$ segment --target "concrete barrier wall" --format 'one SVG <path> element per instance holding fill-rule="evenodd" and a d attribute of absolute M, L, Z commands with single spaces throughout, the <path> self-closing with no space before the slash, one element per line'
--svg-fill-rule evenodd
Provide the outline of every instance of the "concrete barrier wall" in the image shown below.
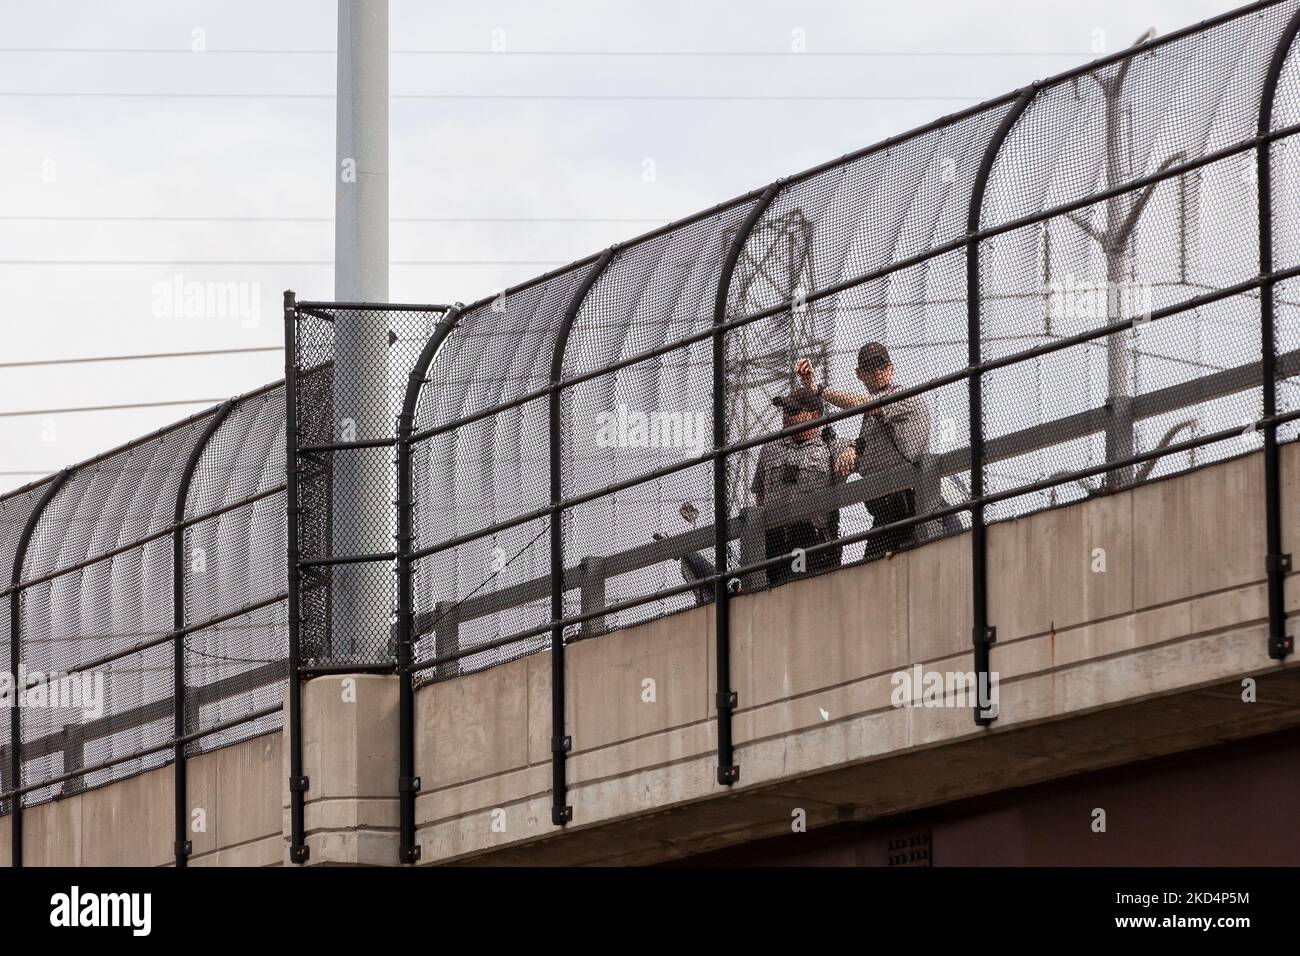
<path fill-rule="evenodd" d="M 169 765 L 99 788 L 23 810 L 23 862 L 29 866 L 168 866 L 174 863 L 174 770 Z M 194 757 L 188 761 L 191 854 L 190 865 L 278 865 L 283 857 L 279 795 L 281 784 L 281 734 L 277 732 Z M 10 865 L 10 820 L 0 818 L 0 864 Z"/>
<path fill-rule="evenodd" d="M 895 812 L 977 792 L 979 784 L 949 768 L 967 744 L 1070 718 L 1295 667 L 1267 657 L 1262 457 L 1257 454 L 1123 492 L 989 528 L 989 620 L 998 628 L 991 665 L 1000 675 L 1000 718 L 988 729 L 978 728 L 967 707 L 895 707 L 893 675 L 919 664 L 927 671 L 971 671 L 970 538 L 965 534 L 893 558 L 736 599 L 733 606 L 732 683 L 740 704 L 733 724 L 742 781 L 730 789 L 715 783 L 713 610 L 701 608 L 570 646 L 566 658 L 566 722 L 574 746 L 567 765 L 574 818 L 561 839 L 550 821 L 550 661 L 544 654 L 421 690 L 417 696 L 418 837 L 424 863 L 455 860 L 653 860 L 688 851 L 662 827 L 656 852 L 652 825 L 636 824 L 646 850 L 638 857 L 629 821 L 690 810 L 692 840 L 708 833 L 718 844 L 789 826 L 791 788 L 815 796 L 810 780 L 827 772 L 942 747 L 945 757 L 875 808 L 860 806 L 851 789 L 828 794 L 812 818 Z M 1214 729 L 1150 718 L 1148 734 L 1111 727 L 1108 739 L 1067 743 L 1060 733 L 1019 756 L 1025 781 L 1243 734 L 1280 721 L 1300 721 L 1295 707 L 1249 709 L 1242 705 L 1236 732 L 1216 712 Z M 1297 445 L 1283 446 L 1287 550 L 1296 550 Z M 557 849 L 565 839 L 587 847 L 579 857 Z M 1288 614 L 1297 613 L 1295 575 L 1287 588 Z M 513 857 L 498 851 L 533 845 L 535 853 Z"/>

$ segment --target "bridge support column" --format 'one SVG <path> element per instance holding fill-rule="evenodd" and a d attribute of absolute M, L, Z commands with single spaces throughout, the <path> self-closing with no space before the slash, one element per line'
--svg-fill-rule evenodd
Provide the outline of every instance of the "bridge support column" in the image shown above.
<path fill-rule="evenodd" d="M 304 826 L 309 864 L 391 866 L 397 861 L 399 840 L 398 745 L 399 678 L 395 675 L 346 674 L 318 677 L 302 685 L 302 766 L 305 789 Z M 290 792 L 287 785 L 283 793 L 285 862 L 289 863 L 290 821 Z M 286 761 L 285 779 L 290 777 Z"/>

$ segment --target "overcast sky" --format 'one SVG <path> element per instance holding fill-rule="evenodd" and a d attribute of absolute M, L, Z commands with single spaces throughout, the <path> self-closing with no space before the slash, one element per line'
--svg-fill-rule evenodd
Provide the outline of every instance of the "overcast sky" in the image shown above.
<path fill-rule="evenodd" d="M 468 301 L 686 213 L 1126 45 L 1151 26 L 1163 33 L 1237 6 L 1220 0 L 918 0 L 906 4 L 841 0 L 452 3 L 394 0 L 391 4 L 391 297 L 397 301 Z M 0 0 L 0 401 L 0 490 L 14 487 L 282 375 L 280 297 L 286 287 L 318 300 L 331 298 L 336 7 L 332 0 L 78 2 L 63 0 Z M 188 315 L 169 300 L 169 289 L 193 282 L 235 282 L 251 300 L 223 315 Z M 268 351 L 181 358 L 14 367 L 14 363 L 106 356 L 268 347 Z M 160 408 L 13 415 L 16 411 L 165 402 Z"/>

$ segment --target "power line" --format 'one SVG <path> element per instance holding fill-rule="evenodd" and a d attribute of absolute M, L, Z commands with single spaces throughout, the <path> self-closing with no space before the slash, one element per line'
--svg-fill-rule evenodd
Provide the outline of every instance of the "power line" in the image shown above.
<path fill-rule="evenodd" d="M 283 352 L 283 346 L 266 346 L 195 351 L 103 356 L 94 356 L 36 360 L 0 363 L 0 369 L 27 367 L 48 366 L 153 359 L 165 359 L 267 352 Z"/>
<path fill-rule="evenodd" d="M 0 215 L 0 221 L 63 222 L 210 222 L 334 223 L 334 216 L 180 216 L 156 215 Z M 669 216 L 647 217 L 500 216 L 496 217 L 452 216 L 400 217 L 389 220 L 395 223 L 492 223 L 496 224 L 541 223 L 665 223 L 672 220 Z"/>
<path fill-rule="evenodd" d="M 45 266 L 74 265 L 87 266 L 96 265 L 120 267 L 125 266 L 255 266 L 260 267 L 335 266 L 334 260 L 143 260 L 67 259 L 0 259 L 0 265 Z M 410 260 L 391 260 L 390 266 L 421 266 L 430 265 L 453 266 L 552 266 L 564 264 L 569 260 L 522 260 L 500 259 L 468 260 L 436 259 L 414 259 Z"/>
<path fill-rule="evenodd" d="M 762 50 L 584 50 L 580 49 L 528 50 L 450 49 L 395 49 L 388 51 L 391 56 L 547 57 L 582 57 L 783 58 L 795 59 L 812 58 L 960 58 L 1085 57 L 1096 54 L 1079 51 L 871 51 L 824 51 Z M 0 47 L 0 53 L 21 54 L 94 54 L 104 55 L 127 54 L 202 56 L 216 55 L 335 56 L 338 51 L 331 49 L 207 49 L 200 51 L 184 48 L 78 48 L 56 47 Z"/>
<path fill-rule="evenodd" d="M 925 102 L 979 102 L 989 97 L 966 95 L 905 95 L 757 94 L 743 95 L 709 94 L 686 95 L 678 94 L 553 94 L 531 93 L 396 93 L 389 96 L 389 101 L 412 100 L 446 101 L 451 100 L 480 101 L 595 101 L 625 102 L 634 101 L 683 102 L 885 102 L 902 101 Z M 333 102 L 336 98 L 334 93 L 287 93 L 283 92 L 249 93 L 82 91 L 12 91 L 0 91 L 0 98 L 32 99 L 86 98 L 91 99 L 257 99 L 320 100 Z"/>
<path fill-rule="evenodd" d="M 0 418 L 75 413 L 130 410 L 148 408 L 195 404 L 217 404 L 224 400 L 217 398 L 207 398 L 203 399 L 179 400 L 127 404 L 74 407 L 7 411 L 0 412 Z"/>

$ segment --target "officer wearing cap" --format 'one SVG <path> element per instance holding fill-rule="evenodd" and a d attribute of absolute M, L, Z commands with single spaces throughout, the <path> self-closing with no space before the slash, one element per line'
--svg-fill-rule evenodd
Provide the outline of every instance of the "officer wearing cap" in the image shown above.
<path fill-rule="evenodd" d="M 924 395 L 916 395 L 876 408 L 865 414 L 857 443 L 836 457 L 836 471 L 843 474 L 855 470 L 865 478 L 883 472 L 896 471 L 902 466 L 918 466 L 921 457 L 929 452 L 931 423 L 930 409 Z M 831 389 L 822 384 L 816 390 L 826 401 L 840 408 L 848 409 L 881 399 L 899 390 L 894 383 L 894 366 L 886 348 L 881 342 L 868 342 L 859 349 L 856 375 L 867 389 L 867 394 Z M 916 515 L 916 493 L 912 486 L 864 502 L 875 527 L 890 524 Z M 870 559 L 906 548 L 914 539 L 914 527 L 886 532 L 868 539 L 865 557 Z M 804 388 L 813 389 L 813 370 L 810 362 L 803 358 L 795 368 Z"/>
<path fill-rule="evenodd" d="M 836 439 L 832 430 L 813 427 L 766 444 L 760 451 L 751 488 L 758 505 L 768 511 L 769 523 L 765 531 L 765 549 L 768 558 L 789 555 L 796 549 L 806 549 L 838 538 L 838 510 L 834 509 L 782 522 L 783 510 L 788 516 L 790 506 L 826 492 L 827 488 L 842 481 L 847 472 L 837 475 L 834 465 L 840 454 L 853 451 L 847 442 Z M 810 388 L 798 388 L 788 395 L 774 399 L 773 403 L 782 409 L 784 429 L 817 419 L 824 413 L 824 404 L 818 393 Z M 808 572 L 824 571 L 840 566 L 842 548 L 829 547 L 807 556 L 805 565 Z M 796 562 L 792 560 L 767 566 L 768 585 L 775 586 L 797 576 Z"/>

